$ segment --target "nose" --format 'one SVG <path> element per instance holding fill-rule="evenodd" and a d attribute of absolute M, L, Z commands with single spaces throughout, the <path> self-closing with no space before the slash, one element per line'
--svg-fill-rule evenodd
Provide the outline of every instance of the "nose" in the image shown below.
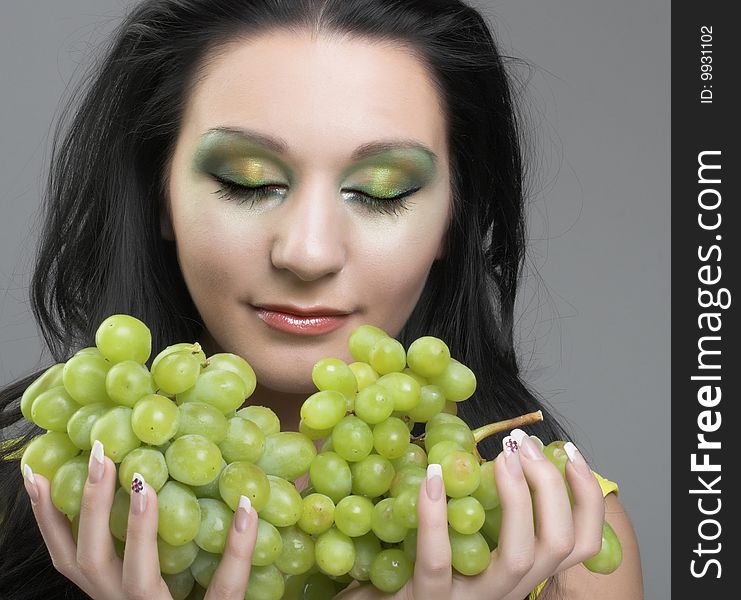
<path fill-rule="evenodd" d="M 276 269 L 290 271 L 303 281 L 313 281 L 342 270 L 346 259 L 346 242 L 347 228 L 340 199 L 336 190 L 332 190 L 330 186 L 317 184 L 309 186 L 296 186 L 283 205 L 284 210 L 278 220 L 271 250 L 271 261 Z"/>

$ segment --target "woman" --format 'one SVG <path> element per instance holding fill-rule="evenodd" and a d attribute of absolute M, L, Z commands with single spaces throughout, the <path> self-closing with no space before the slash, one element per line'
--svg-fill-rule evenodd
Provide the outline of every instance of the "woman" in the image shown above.
<path fill-rule="evenodd" d="M 254 367 L 259 385 L 249 402 L 269 406 L 279 414 L 283 429 L 296 429 L 300 403 L 312 391 L 311 366 L 322 356 L 349 359 L 347 335 L 362 322 L 377 325 L 406 345 L 421 335 L 438 335 L 478 376 L 478 392 L 461 406 L 461 415 L 472 427 L 543 408 L 519 377 L 513 345 L 513 307 L 524 241 L 522 174 L 517 125 L 504 67 L 485 22 L 476 11 L 456 0 L 294 1 L 266 0 L 149 0 L 140 3 L 119 29 L 61 145 L 55 148 L 46 223 L 32 285 L 33 308 L 55 360 L 64 361 L 79 347 L 91 345 L 97 325 L 111 313 L 131 313 L 150 325 L 157 350 L 174 341 L 199 340 L 208 354 L 224 351 L 240 354 Z M 561 476 L 526 437 L 519 453 L 501 453 L 501 437 L 482 446 L 483 453 L 497 460 L 496 477 L 503 508 L 502 532 L 489 569 L 475 578 L 452 574 L 442 481 L 433 474 L 420 491 L 418 555 L 413 578 L 395 597 L 525 599 L 537 586 L 539 598 L 642 598 L 638 550 L 630 523 L 615 493 L 605 495 L 577 451 L 566 470 L 576 503 L 572 511 Z M 0 589 L 15 600 L 40 595 L 96 598 L 169 597 L 156 561 L 156 495 L 149 493 L 140 513 L 130 515 L 125 559 L 116 556 L 107 525 L 116 477 L 115 465 L 106 457 L 85 489 L 78 544 L 73 543 L 65 518 L 50 504 L 48 481 L 39 475 L 24 480 L 32 503 L 22 493 L 18 460 L 2 462 L 2 502 L 5 512 L 0 541 Z M 243 598 L 255 536 L 255 512 L 240 511 L 206 598 Z M 612 524 L 623 544 L 623 565 L 608 577 L 590 573 L 578 563 L 597 552 L 603 517 Z M 286 312 L 312 314 L 338 312 L 332 332 L 286 330 Z M 2 428 L 21 420 L 16 401 L 38 372 L 2 390 Z M 546 411 L 544 421 L 529 428 L 545 442 L 569 437 Z M 339 594 L 343 599 L 384 598 L 369 586 L 352 587 Z M 24 438 L 2 451 L 6 457 L 40 431 L 28 426 Z"/>

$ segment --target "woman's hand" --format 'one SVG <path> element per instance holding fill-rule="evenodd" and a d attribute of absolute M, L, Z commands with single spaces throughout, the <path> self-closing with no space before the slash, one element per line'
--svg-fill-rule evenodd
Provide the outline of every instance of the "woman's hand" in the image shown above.
<path fill-rule="evenodd" d="M 55 568 L 93 598 L 103 600 L 147 599 L 152 600 L 173 599 L 160 573 L 157 543 L 158 510 L 156 493 L 149 484 L 137 485 L 141 492 L 132 491 L 124 558 L 120 559 L 116 552 L 109 526 L 109 521 L 116 485 L 116 466 L 110 458 L 104 456 L 102 445 L 96 443 L 90 457 L 88 478 L 82 497 L 77 544 L 73 541 L 69 519 L 55 507 L 51 501 L 49 480 L 39 475 L 32 475 L 35 485 L 26 473 L 25 485 L 31 499 L 33 511 Z M 206 600 L 243 600 L 247 586 L 257 529 L 255 511 L 239 508 L 230 529 L 222 558 L 205 595 Z"/>
<path fill-rule="evenodd" d="M 475 576 L 463 576 L 453 572 L 448 532 L 446 497 L 441 477 L 430 474 L 420 490 L 418 505 L 419 526 L 417 537 L 417 556 L 412 579 L 393 596 L 381 593 L 369 585 L 352 585 L 337 596 L 335 600 L 373 600 L 377 598 L 400 600 L 448 600 L 453 599 L 522 600 L 545 579 L 594 555 L 600 550 L 604 512 L 604 501 L 600 486 L 583 457 L 577 450 L 566 466 L 566 476 L 575 501 L 572 508 L 561 473 L 543 454 L 538 445 L 521 430 L 513 430 L 512 437 L 517 443 L 513 453 L 505 443 L 505 450 L 496 458 L 494 471 L 502 508 L 502 525 L 497 547 L 492 553 L 491 563 L 485 571 Z"/>

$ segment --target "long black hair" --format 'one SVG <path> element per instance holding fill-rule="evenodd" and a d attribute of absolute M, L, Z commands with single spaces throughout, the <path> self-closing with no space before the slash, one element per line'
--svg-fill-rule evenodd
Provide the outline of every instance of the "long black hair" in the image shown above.
<path fill-rule="evenodd" d="M 203 325 L 182 277 L 173 244 L 160 237 L 159 218 L 166 187 L 165 176 L 189 92 L 211 60 L 228 42 L 273 29 L 335 33 L 402 43 L 425 65 L 444 106 L 454 209 L 444 257 L 434 263 L 421 298 L 398 337 L 405 346 L 421 335 L 435 335 L 447 341 L 453 356 L 475 371 L 479 385 L 474 396 L 460 405 L 459 413 L 472 427 L 542 409 L 546 420 L 529 428 L 545 442 L 569 437 L 520 377 L 513 336 L 515 299 L 526 243 L 521 132 L 507 67 L 484 16 L 459 0 L 145 0 L 135 5 L 113 34 L 99 61 L 91 70 L 78 94 L 69 99 L 55 132 L 44 206 L 45 216 L 30 289 L 31 307 L 54 361 L 66 361 L 78 348 L 93 345 L 95 329 L 111 313 L 128 313 L 146 322 L 152 330 L 154 354 L 172 342 L 198 339 Z M 53 597 L 87 598 L 70 582 L 55 571 L 36 526 L 22 482 L 18 459 L 8 458 L 42 430 L 22 418 L 19 402 L 23 390 L 43 372 L 38 370 L 0 390 L 0 430 L 12 426 L 19 441 L 0 449 L 0 511 L 5 512 L 0 531 L 0 596 L 17 600 L 49 594 Z M 501 435 L 479 446 L 483 455 L 493 458 L 501 446 Z"/>

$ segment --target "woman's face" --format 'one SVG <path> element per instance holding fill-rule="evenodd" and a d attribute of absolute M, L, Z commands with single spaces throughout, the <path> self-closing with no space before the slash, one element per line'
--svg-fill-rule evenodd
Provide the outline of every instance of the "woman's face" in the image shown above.
<path fill-rule="evenodd" d="M 444 116 L 435 90 L 421 62 L 400 46 L 275 32 L 234 44 L 208 64 L 191 95 L 168 172 L 168 211 L 163 211 L 162 234 L 176 243 L 178 259 L 186 284 L 208 331 L 202 341 L 210 352 L 224 351 L 240 354 L 254 367 L 260 384 L 276 391 L 311 393 L 311 366 L 326 355 L 352 362 L 346 343 L 352 330 L 363 323 L 379 326 L 395 337 L 405 324 L 421 294 L 433 261 L 442 256 L 451 203 Z M 327 307 L 349 313 L 333 331 L 310 335 L 281 331 L 267 324 L 255 307 L 280 304 L 301 307 Z M 219 180 L 242 186 L 270 186 L 255 198 L 229 192 Z M 388 199 L 414 189 L 401 206 Z"/>

